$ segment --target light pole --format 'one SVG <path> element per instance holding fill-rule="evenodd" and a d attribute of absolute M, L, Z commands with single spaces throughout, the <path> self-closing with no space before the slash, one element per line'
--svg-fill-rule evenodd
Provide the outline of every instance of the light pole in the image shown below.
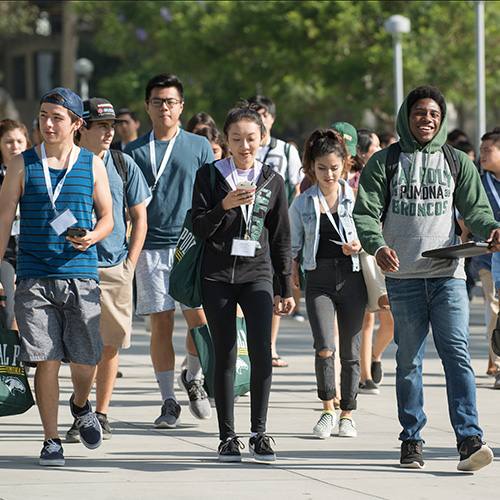
<path fill-rule="evenodd" d="M 393 39 L 394 61 L 394 81 L 395 93 L 394 91 L 395 116 L 397 117 L 399 108 L 403 101 L 403 69 L 402 46 L 402 33 L 410 33 L 410 20 L 404 16 L 398 15 L 394 15 L 385 20 L 384 25 L 386 32 L 392 34 Z"/>
<path fill-rule="evenodd" d="M 476 77 L 477 113 L 477 143 L 478 147 L 481 143 L 481 138 L 486 131 L 486 110 L 485 87 L 485 51 L 484 28 L 484 1 L 476 1 L 475 4 L 476 36 Z"/>
<path fill-rule="evenodd" d="M 92 75 L 94 68 L 93 63 L 88 59 L 84 58 L 80 58 L 75 62 L 74 69 L 75 73 L 78 78 L 79 85 L 80 97 L 84 100 L 89 99 L 89 85 L 88 83 Z"/>

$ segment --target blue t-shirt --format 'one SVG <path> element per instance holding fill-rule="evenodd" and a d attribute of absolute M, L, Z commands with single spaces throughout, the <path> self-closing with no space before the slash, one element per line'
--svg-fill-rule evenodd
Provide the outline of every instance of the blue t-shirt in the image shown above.
<path fill-rule="evenodd" d="M 209 141 L 204 137 L 193 134 L 181 129 L 175 143 L 165 169 L 159 179 L 151 201 L 147 207 L 148 221 L 148 229 L 144 248 L 149 250 L 175 248 L 187 211 L 191 208 L 193 187 L 197 170 L 205 164 L 214 161 L 213 151 Z M 149 147 L 150 131 L 126 146 L 125 152 L 131 156 L 139 166 L 143 173 L 149 186 L 152 187 L 155 181 L 151 167 Z M 170 141 L 155 140 L 155 148 L 157 168 L 159 169 L 164 155 Z"/>
<path fill-rule="evenodd" d="M 113 204 L 113 212 L 114 226 L 113 230 L 108 237 L 96 244 L 98 256 L 98 267 L 108 267 L 115 266 L 122 262 L 128 255 L 127 234 L 127 225 L 124 208 L 123 181 L 114 164 L 111 153 L 107 151 L 103 160 L 107 171 Z M 129 207 L 133 207 L 145 201 L 150 195 L 150 190 L 144 177 L 138 166 L 129 155 L 123 154 L 124 159 L 127 167 L 127 190 L 126 194 Z"/>
<path fill-rule="evenodd" d="M 491 180 L 493 187 L 500 198 L 500 181 L 494 175 L 487 171 L 480 177 L 492 209 L 495 220 L 500 221 L 500 207 L 491 189 L 490 184 L 487 177 Z M 492 254 L 485 254 L 483 255 L 472 257 L 472 270 L 476 272 L 484 268 L 491 272 L 491 264 Z M 484 241 L 479 238 L 475 236 L 475 241 Z"/>

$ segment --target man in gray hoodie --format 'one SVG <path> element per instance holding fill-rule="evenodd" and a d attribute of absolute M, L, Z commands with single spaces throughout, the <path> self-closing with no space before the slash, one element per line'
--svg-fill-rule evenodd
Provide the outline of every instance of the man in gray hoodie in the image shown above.
<path fill-rule="evenodd" d="M 500 225 L 494 218 L 476 169 L 468 156 L 458 150 L 454 151 L 459 163 L 458 175 L 454 175 L 443 151 L 446 140 L 446 102 L 439 89 L 422 85 L 411 91 L 400 108 L 397 119 L 400 151 L 396 169 L 390 183 L 387 177 L 388 148 L 374 154 L 362 171 L 354 216 L 359 237 L 364 249 L 375 256 L 378 264 L 386 276 L 386 284 L 395 325 L 394 339 L 398 347 L 397 352 L 396 388 L 399 420 L 403 428 L 398 439 L 402 440 L 400 465 L 406 468 L 423 468 L 421 431 L 426 423 L 423 400 L 422 364 L 430 325 L 436 347 L 445 371 L 450 419 L 455 432 L 460 459 L 457 469 L 465 471 L 478 470 L 493 461 L 493 452 L 483 441 L 476 406 L 475 378 L 468 351 L 469 302 L 466 289 L 463 259 L 434 259 L 421 257 L 422 251 L 457 244 L 461 242 L 455 231 L 455 207 L 459 211 L 471 232 L 493 243 L 493 250 L 500 250 Z M 382 231 L 380 225 L 380 213 L 386 212 Z"/>

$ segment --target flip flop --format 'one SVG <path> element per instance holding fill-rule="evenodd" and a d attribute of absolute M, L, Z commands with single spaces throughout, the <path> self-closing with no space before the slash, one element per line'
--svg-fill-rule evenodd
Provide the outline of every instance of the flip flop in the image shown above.
<path fill-rule="evenodd" d="M 275 367 L 288 367 L 288 363 L 279 356 L 275 357 L 272 357 L 272 366 Z"/>

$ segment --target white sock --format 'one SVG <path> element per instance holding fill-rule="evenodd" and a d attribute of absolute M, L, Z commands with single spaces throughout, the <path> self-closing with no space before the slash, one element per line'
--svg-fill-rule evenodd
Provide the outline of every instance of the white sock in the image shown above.
<path fill-rule="evenodd" d="M 160 390 L 163 402 L 164 402 L 168 399 L 172 399 L 177 402 L 174 391 L 174 369 L 159 372 L 155 372 L 155 374 Z"/>
<path fill-rule="evenodd" d="M 198 356 L 193 355 L 188 353 L 187 356 L 188 361 L 187 366 L 186 380 L 189 382 L 193 380 L 201 380 L 202 374 L 202 370 L 200 361 Z"/>

